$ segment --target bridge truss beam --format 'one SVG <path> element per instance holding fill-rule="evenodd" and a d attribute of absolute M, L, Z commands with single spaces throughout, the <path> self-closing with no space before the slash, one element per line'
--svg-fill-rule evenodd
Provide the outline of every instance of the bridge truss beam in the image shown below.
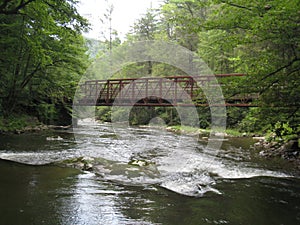
<path fill-rule="evenodd" d="M 83 96 L 75 104 L 83 106 L 155 106 L 165 107 L 176 106 L 181 106 L 186 107 L 197 106 L 202 107 L 213 106 L 246 107 L 255 106 L 250 102 L 258 96 L 243 95 L 239 94 L 225 100 L 225 105 L 220 103 L 208 104 L 207 100 L 202 89 L 206 87 L 214 88 L 214 86 L 223 85 L 222 82 L 216 83 L 215 78 L 237 77 L 244 76 L 244 74 L 217 74 L 213 76 L 181 76 L 159 77 L 133 78 L 102 80 L 89 80 L 80 85 L 80 96 Z"/>

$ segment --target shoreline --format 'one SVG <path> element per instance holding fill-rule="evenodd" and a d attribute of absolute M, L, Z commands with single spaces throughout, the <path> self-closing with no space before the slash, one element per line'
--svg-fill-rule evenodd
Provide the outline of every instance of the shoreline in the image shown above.
<path fill-rule="evenodd" d="M 269 159 L 278 157 L 283 159 L 294 164 L 295 167 L 300 170 L 300 145 L 297 140 L 292 140 L 285 142 L 268 142 L 266 136 L 255 134 L 248 134 L 239 132 L 233 129 L 226 129 L 225 132 L 214 132 L 213 135 L 217 137 L 230 138 L 252 138 L 256 141 L 251 147 L 255 149 L 258 156 L 264 158 Z M 185 135 L 194 136 L 201 136 L 203 140 L 207 140 L 208 136 L 210 135 L 211 131 L 210 129 L 203 129 L 185 126 L 164 126 L 166 127 L 158 126 L 151 126 L 160 129 L 164 129 L 170 132 L 176 133 L 180 133 Z M 141 126 L 144 127 L 151 127 L 149 126 Z"/>
<path fill-rule="evenodd" d="M 39 124 L 41 125 L 31 126 L 27 126 L 23 128 L 19 129 L 12 130 L 6 131 L 4 131 L 0 130 L 0 135 L 11 134 L 15 134 L 17 135 L 25 133 L 32 133 L 45 131 L 50 130 L 67 130 L 73 127 L 71 125 L 67 126 L 51 125 Z"/>
<path fill-rule="evenodd" d="M 0 134 L 14 134 L 18 135 L 24 133 L 39 132 L 47 130 L 66 130 L 72 128 L 72 125 L 62 126 L 61 125 L 45 124 L 41 122 L 35 117 L 24 115 L 17 115 L 15 116 L 10 118 L 6 118 L 0 117 Z"/>

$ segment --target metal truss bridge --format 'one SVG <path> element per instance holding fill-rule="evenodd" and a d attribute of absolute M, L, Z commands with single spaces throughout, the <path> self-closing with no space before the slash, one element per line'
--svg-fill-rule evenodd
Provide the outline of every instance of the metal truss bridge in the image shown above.
<path fill-rule="evenodd" d="M 114 79 L 106 80 L 90 80 L 86 81 L 80 85 L 79 99 L 74 104 L 84 106 L 158 106 L 162 107 L 175 106 L 223 106 L 246 107 L 256 106 L 252 103 L 253 100 L 258 98 L 257 94 L 244 94 L 242 93 L 234 94 L 229 97 L 218 96 L 218 94 L 214 95 L 221 88 L 226 91 L 231 88 L 230 83 L 225 80 L 230 77 L 237 77 L 246 76 L 243 74 L 215 74 L 217 75 L 181 76 L 155 77 L 135 78 Z"/>

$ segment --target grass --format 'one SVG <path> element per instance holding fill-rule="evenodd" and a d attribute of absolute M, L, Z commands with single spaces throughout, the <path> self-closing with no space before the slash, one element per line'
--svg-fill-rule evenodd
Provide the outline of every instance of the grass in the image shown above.
<path fill-rule="evenodd" d="M 175 125 L 176 126 L 171 126 L 168 128 L 172 131 L 176 132 L 191 133 L 197 133 L 205 135 L 209 135 L 211 131 L 211 129 L 205 129 L 194 127 L 187 126 Z M 235 129 L 229 128 L 228 127 L 225 131 L 226 134 L 230 136 L 237 137 L 245 136 L 245 133 L 241 133 L 241 132 Z M 221 129 L 216 129 L 215 132 L 225 132 Z"/>

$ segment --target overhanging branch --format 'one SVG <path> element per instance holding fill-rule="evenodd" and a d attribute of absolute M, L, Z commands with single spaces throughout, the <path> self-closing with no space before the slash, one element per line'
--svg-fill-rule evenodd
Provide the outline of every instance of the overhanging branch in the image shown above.
<path fill-rule="evenodd" d="M 24 8 L 30 3 L 34 1 L 36 0 L 30 0 L 24 1 L 24 0 L 19 3 L 20 4 L 11 9 L 6 9 L 8 3 L 12 1 L 10 0 L 5 0 L 0 6 L 0 14 L 10 15 L 15 14 L 19 14 L 19 11 Z"/>
<path fill-rule="evenodd" d="M 270 73 L 263 77 L 262 80 L 264 80 L 273 75 L 283 70 L 284 69 L 285 69 L 293 65 L 295 62 L 300 61 L 300 58 L 295 58 L 287 64 Z"/>
<path fill-rule="evenodd" d="M 247 10 L 250 11 L 252 11 L 252 9 L 245 6 L 238 5 L 234 3 L 229 2 L 224 0 L 220 1 L 225 4 L 227 4 L 234 7 Z"/>

